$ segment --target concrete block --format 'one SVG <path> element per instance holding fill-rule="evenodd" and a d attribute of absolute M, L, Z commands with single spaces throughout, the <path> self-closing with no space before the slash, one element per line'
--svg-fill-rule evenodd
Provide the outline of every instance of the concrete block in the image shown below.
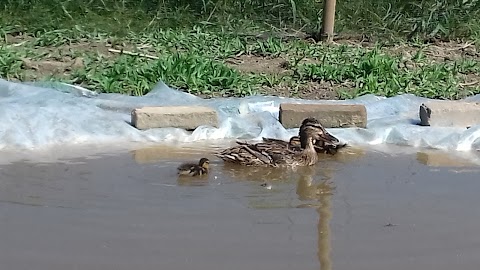
<path fill-rule="evenodd" d="M 367 124 L 367 113 L 364 105 L 329 104 L 304 104 L 282 103 L 280 105 L 279 120 L 285 128 L 296 128 L 300 126 L 302 121 L 308 117 L 314 117 L 321 122 L 325 128 L 337 128 L 356 127 L 365 128 Z"/>
<path fill-rule="evenodd" d="M 425 126 L 443 126 L 448 127 L 450 126 L 467 127 L 480 124 L 480 103 L 476 102 L 452 101 L 432 101 L 420 105 L 419 111 L 420 125 Z"/>
<path fill-rule="evenodd" d="M 218 127 L 218 119 L 217 112 L 213 109 L 208 107 L 194 106 L 162 106 L 160 107 L 143 107 L 132 110 L 131 115 L 131 121 L 132 125 L 139 129 L 146 130 L 144 129 L 169 127 L 182 128 L 188 130 L 193 130 L 199 126 L 206 125 Z"/>

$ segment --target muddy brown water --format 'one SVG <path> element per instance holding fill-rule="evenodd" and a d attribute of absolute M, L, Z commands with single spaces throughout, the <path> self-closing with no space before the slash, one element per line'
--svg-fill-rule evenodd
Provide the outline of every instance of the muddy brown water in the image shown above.
<path fill-rule="evenodd" d="M 112 154 L 102 154 L 44 162 L 24 160 L 0 164 L 0 269 L 11 270 L 74 270 L 214 269 L 350 269 L 381 270 L 420 269 L 424 270 L 477 269 L 480 264 L 480 204 L 480 167 L 435 151 L 404 154 L 387 154 L 375 151 L 351 149 L 334 157 L 322 156 L 320 163 L 310 168 L 300 168 L 296 170 L 245 168 L 225 165 L 200 148 L 151 147 Z M 174 170 L 181 162 L 198 160 L 202 156 L 211 157 L 211 172 L 207 177 L 198 179 L 178 178 Z M 261 186 L 264 181 L 273 187 L 269 190 Z"/>

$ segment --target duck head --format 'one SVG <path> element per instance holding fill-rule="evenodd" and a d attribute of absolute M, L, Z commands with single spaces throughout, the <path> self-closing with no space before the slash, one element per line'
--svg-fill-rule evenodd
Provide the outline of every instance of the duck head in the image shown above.
<path fill-rule="evenodd" d="M 205 158 L 201 158 L 199 162 L 199 166 L 203 168 L 208 170 L 209 166 L 209 159 Z"/>

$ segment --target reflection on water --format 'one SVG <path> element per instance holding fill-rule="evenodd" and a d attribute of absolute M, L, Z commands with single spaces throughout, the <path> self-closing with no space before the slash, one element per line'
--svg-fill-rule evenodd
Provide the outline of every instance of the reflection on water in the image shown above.
<path fill-rule="evenodd" d="M 301 201 L 313 200 L 318 201 L 319 198 L 324 195 L 331 195 L 334 189 L 333 178 L 335 171 L 332 167 L 328 166 L 324 166 L 320 168 L 312 167 L 308 167 L 302 168 L 301 173 L 297 182 L 297 195 Z M 319 179 L 319 183 L 315 183 L 313 177 L 315 176 Z M 317 172 L 318 169 L 321 172 Z"/>
<path fill-rule="evenodd" d="M 199 143 L 186 144 L 181 147 L 169 145 L 154 145 L 135 149 L 131 151 L 132 156 L 135 161 L 140 164 L 145 164 L 159 162 L 168 159 L 190 159 L 198 157 L 205 157 L 220 162 L 220 159 L 214 156 L 213 153 L 231 146 L 235 145 L 235 142 L 219 142 L 215 144 L 209 143 Z M 332 160 L 340 162 L 349 162 L 362 156 L 365 154 L 365 150 L 361 148 L 351 147 L 346 147 L 340 152 L 333 156 L 326 154 L 319 154 L 320 162 L 323 160 Z"/>
<path fill-rule="evenodd" d="M 251 194 L 246 195 L 249 199 L 249 206 L 256 209 L 291 208 L 315 208 L 319 206 L 318 197 L 330 193 L 335 189 L 331 179 L 338 169 L 338 163 L 330 161 L 325 161 L 324 163 L 309 167 L 283 168 L 255 167 L 248 167 L 231 164 L 217 164 L 216 170 L 221 171 L 221 175 L 236 182 L 250 182 L 255 187 Z M 263 185 L 268 185 L 272 189 L 258 189 Z M 293 197 L 289 194 L 296 194 L 297 196 Z"/>
<path fill-rule="evenodd" d="M 147 164 L 152 163 L 161 162 L 165 160 L 180 159 L 197 159 L 200 157 L 206 157 L 212 160 L 213 159 L 218 159 L 212 154 L 222 148 L 227 147 L 231 144 L 221 143 L 215 144 L 203 142 L 195 142 L 197 143 L 183 144 L 181 147 L 172 145 L 154 145 L 146 147 L 135 149 L 131 151 L 132 156 L 135 162 L 139 164 Z"/>
<path fill-rule="evenodd" d="M 294 207 L 301 208 L 315 208 L 319 216 L 317 228 L 318 242 L 318 250 L 317 254 L 321 270 L 331 270 L 332 261 L 330 256 L 331 246 L 331 240 L 329 223 L 332 217 L 331 208 L 331 199 L 335 187 L 333 181 L 335 170 L 332 166 L 322 165 L 309 167 L 285 168 L 253 167 L 246 167 L 233 164 L 218 162 L 222 165 L 221 172 L 236 181 L 254 181 L 260 183 L 265 182 L 271 185 L 276 186 L 290 183 L 296 179 L 296 193 L 300 202 Z M 134 158 L 138 163 L 151 162 L 172 155 L 162 147 L 157 148 L 147 148 L 134 151 Z M 335 156 L 324 155 L 320 155 L 321 161 L 335 161 L 343 163 L 349 162 L 358 158 L 366 154 L 360 149 L 353 148 L 349 151 L 345 151 Z M 204 186 L 208 185 L 208 176 L 204 176 L 200 178 L 184 177 L 178 177 L 177 181 L 179 186 Z M 281 207 L 290 206 L 288 202 L 289 198 L 280 192 L 281 200 L 285 200 L 284 204 L 278 203 L 274 204 L 270 201 L 262 200 L 263 203 L 252 203 L 251 206 L 258 209 Z M 186 152 L 184 157 L 192 157 L 191 152 L 189 156 Z M 250 195 L 253 199 L 261 196 Z"/>
<path fill-rule="evenodd" d="M 177 181 L 178 186 L 206 186 L 210 184 L 209 181 L 209 176 L 207 175 L 202 175 L 200 176 L 193 177 L 189 176 L 178 176 Z"/>
<path fill-rule="evenodd" d="M 247 181 L 270 182 L 274 182 L 289 181 L 293 178 L 295 174 L 295 170 L 288 168 L 282 168 L 260 167 L 247 167 L 235 164 L 226 163 L 222 165 L 222 172 L 230 177 L 236 181 Z"/>
<path fill-rule="evenodd" d="M 332 217 L 331 200 L 335 190 L 334 177 L 336 170 L 331 162 L 316 166 L 306 167 L 297 167 L 296 169 L 282 168 L 247 167 L 225 164 L 222 171 L 238 181 L 255 181 L 259 183 L 263 181 L 271 184 L 278 192 L 274 195 L 270 192 L 266 201 L 264 192 L 257 196 L 251 195 L 251 199 L 258 199 L 260 196 L 260 200 L 252 203 L 249 205 L 257 209 L 268 209 L 288 207 L 303 208 L 314 208 L 318 214 L 318 219 L 317 232 L 318 238 L 317 242 L 318 250 L 317 254 L 321 270 L 332 270 L 332 264 L 330 255 L 331 247 L 331 235 L 329 223 Z M 292 205 L 284 187 L 289 186 L 296 181 L 296 193 L 299 203 Z M 342 161 L 353 160 L 361 156 L 362 152 L 360 154 L 338 155 Z"/>
<path fill-rule="evenodd" d="M 331 194 L 325 194 L 319 197 L 320 206 L 316 209 L 319 215 L 318 228 L 318 256 L 321 270 L 331 270 L 332 268 L 331 255 L 330 257 L 331 245 L 330 228 L 329 223 L 332 217 L 331 204 Z"/>
<path fill-rule="evenodd" d="M 319 183 L 315 183 L 313 178 L 315 174 L 315 167 L 306 167 L 302 172 L 297 183 L 297 195 L 301 201 L 309 201 L 313 200 L 317 201 L 316 209 L 319 216 L 317 228 L 318 238 L 318 251 L 317 253 L 321 270 L 332 270 L 331 264 L 332 265 L 330 254 L 331 248 L 331 240 L 329 223 L 332 217 L 331 204 L 331 198 L 333 194 L 334 187 L 333 180 L 334 171 L 330 169 L 325 169 L 324 174 L 324 178 Z M 308 205 L 311 207 L 314 205 L 310 204 Z"/>
<path fill-rule="evenodd" d="M 422 164 L 433 167 L 471 167 L 475 165 L 467 160 L 450 153 L 438 150 L 424 150 L 417 153 L 417 161 Z"/>
<path fill-rule="evenodd" d="M 175 170 L 180 163 L 197 160 L 202 156 L 210 157 L 211 147 L 193 147 L 180 149 L 159 147 L 140 149 L 124 155 L 68 160 L 52 164 L 18 162 L 0 167 L 0 260 L 4 268 L 11 270 L 29 269 L 46 270 L 81 269 L 85 270 L 104 269 L 126 270 L 135 269 L 223 269 L 227 264 L 229 269 L 312 269 L 331 270 L 334 261 L 337 269 L 393 270 L 408 269 L 477 269 L 480 239 L 477 235 L 480 214 L 476 204 L 480 187 L 477 173 L 454 173 L 446 168 L 427 169 L 418 162 L 425 162 L 425 155 L 391 156 L 349 148 L 335 156 L 321 155 L 318 165 L 293 169 L 246 167 L 223 163 L 212 157 L 210 174 L 200 177 L 178 177 Z M 390 218 L 398 227 L 383 227 Z M 261 187 L 264 182 L 271 184 L 272 190 Z"/>

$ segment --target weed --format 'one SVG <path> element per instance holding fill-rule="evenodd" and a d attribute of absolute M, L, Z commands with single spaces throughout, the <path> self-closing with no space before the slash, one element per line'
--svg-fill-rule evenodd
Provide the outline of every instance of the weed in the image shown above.
<path fill-rule="evenodd" d="M 102 57 L 91 62 L 85 69 L 79 70 L 73 74 L 73 80 L 84 84 L 100 92 L 115 93 L 119 92 L 134 95 L 142 95 L 151 90 L 154 84 L 161 80 L 173 87 L 195 94 L 210 94 L 214 92 L 229 92 L 234 95 L 240 95 L 251 94 L 251 90 L 248 86 L 246 77 L 242 75 L 237 71 L 222 64 L 194 54 L 188 54 L 174 53 L 176 54 L 167 55 L 157 60 L 147 60 L 137 57 L 123 55 L 112 61 L 106 61 Z"/>
<path fill-rule="evenodd" d="M 322 4 L 315 0 L 234 1 L 230 0 L 180 1 L 126 0 L 120 1 L 108 0 L 50 1 L 42 0 L 8 0 L 0 8 L 0 77 L 15 80 L 59 80 L 83 85 L 101 92 L 141 95 L 147 93 L 160 79 L 171 86 L 194 94 L 238 96 L 250 95 L 265 87 L 270 89 L 283 88 L 292 95 L 299 94 L 310 85 L 329 88 L 339 92 L 339 98 L 350 98 L 365 94 L 389 96 L 405 93 L 428 97 L 455 99 L 480 92 L 478 54 L 471 50 L 469 55 L 463 53 L 465 46 L 451 59 L 440 61 L 432 55 L 424 41 L 457 38 L 473 40 L 480 40 L 480 0 L 425 0 L 414 3 L 406 0 L 384 1 L 375 0 L 341 1 L 337 3 L 336 32 L 367 34 L 381 39 L 385 45 L 410 42 L 406 54 L 398 54 L 383 46 L 365 47 L 344 44 L 330 46 L 310 43 L 298 38 L 285 39 L 287 30 L 318 31 Z M 244 55 L 268 62 L 273 58 L 287 59 L 288 64 L 274 68 L 278 73 L 252 72 L 240 72 L 237 67 L 225 64 Z M 64 67 L 79 59 L 81 64 L 54 74 L 42 66 L 43 62 Z M 143 57 L 108 52 L 112 48 L 147 55 Z M 22 59 L 27 58 L 39 67 L 32 72 Z M 291 37 L 299 33 L 289 31 Z"/>
<path fill-rule="evenodd" d="M 295 72 L 300 80 L 309 81 L 330 81 L 338 84 L 344 82 L 352 82 L 355 86 L 355 91 L 342 91 L 339 95 L 343 98 L 351 98 L 367 94 L 374 94 L 388 97 L 408 93 L 431 98 L 442 98 L 455 99 L 462 98 L 467 94 L 480 93 L 480 88 L 469 89 L 466 93 L 459 91 L 460 74 L 472 74 L 480 70 L 480 65 L 477 61 L 465 60 L 443 63 L 427 63 L 420 53 L 416 53 L 410 60 L 416 63 L 417 67 L 410 69 L 401 69 L 402 61 L 401 55 L 396 57 L 381 53 L 378 48 L 369 51 L 353 52 L 347 53 L 344 47 L 323 55 L 319 63 L 298 65 Z M 339 57 L 338 50 L 342 51 L 347 56 Z"/>
<path fill-rule="evenodd" d="M 0 46 L 0 77 L 6 78 L 7 80 L 16 79 L 20 80 L 23 78 L 22 73 L 22 62 L 19 54 L 15 52 L 4 47 Z"/>

